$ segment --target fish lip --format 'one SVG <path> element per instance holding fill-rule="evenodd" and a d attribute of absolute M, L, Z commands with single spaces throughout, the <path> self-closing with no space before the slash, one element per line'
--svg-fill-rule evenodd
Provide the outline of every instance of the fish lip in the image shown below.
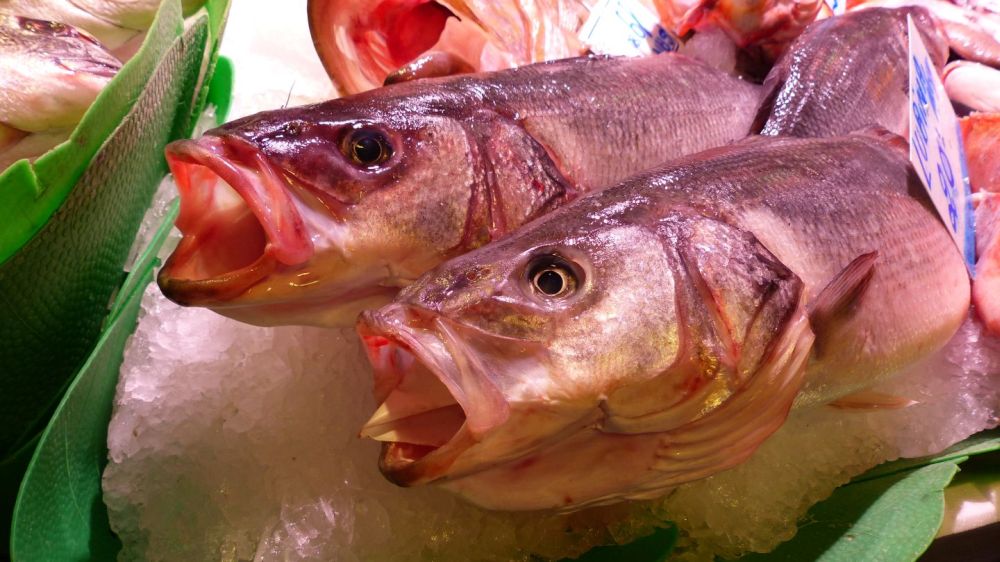
<path fill-rule="evenodd" d="M 164 295 L 182 305 L 210 305 L 231 300 L 259 282 L 279 267 L 301 265 L 313 257 L 314 249 L 299 212 L 291 198 L 288 182 L 259 150 L 246 140 L 231 135 L 219 136 L 208 135 L 197 140 L 183 140 L 170 143 L 165 150 L 166 159 L 181 192 L 181 211 L 176 224 L 184 237 L 158 274 L 157 281 Z M 249 264 L 206 276 L 189 277 L 182 271 L 195 259 L 202 244 L 199 238 L 218 227 L 203 211 L 197 204 L 205 202 L 205 193 L 200 193 L 189 173 L 202 167 L 231 188 L 253 215 L 263 232 L 264 244 L 261 254 Z M 222 189 L 214 184 L 209 190 Z M 202 200 L 194 199 L 201 194 Z"/>
<path fill-rule="evenodd" d="M 462 373 L 462 368 L 453 356 L 454 348 L 449 345 L 448 329 L 442 329 L 442 318 L 436 313 L 419 307 L 394 303 L 376 311 L 368 310 L 360 315 L 357 328 L 374 369 L 376 401 L 381 405 L 395 388 L 386 388 L 380 384 L 380 378 L 385 378 L 379 368 L 378 360 L 373 357 L 378 347 L 387 345 L 396 346 L 407 351 L 448 390 L 454 400 L 462 409 L 465 419 L 448 441 L 438 447 L 429 447 L 420 458 L 407 458 L 404 443 L 392 442 L 383 443 L 379 464 L 380 471 L 390 481 L 401 486 L 411 486 L 428 483 L 448 477 L 449 469 L 462 454 L 479 442 L 484 434 L 506 421 L 509 410 L 498 389 L 474 373 Z M 447 349 L 446 353 L 434 353 L 428 344 L 429 340 L 435 340 Z M 484 415 L 484 409 L 476 406 L 485 402 L 495 406 L 489 414 Z M 414 329 L 403 322 L 413 320 L 422 325 L 422 329 Z M 470 378 L 479 378 L 480 385 L 461 384 Z"/>

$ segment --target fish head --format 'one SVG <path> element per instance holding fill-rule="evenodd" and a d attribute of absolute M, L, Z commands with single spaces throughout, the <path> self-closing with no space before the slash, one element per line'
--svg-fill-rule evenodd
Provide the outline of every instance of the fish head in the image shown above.
<path fill-rule="evenodd" d="M 784 420 L 800 382 L 810 336 L 802 314 L 800 281 L 743 232 L 713 220 L 682 220 L 678 223 L 640 224 L 620 216 L 644 213 L 642 201 L 632 201 L 624 211 L 605 208 L 598 202 L 586 213 L 556 212 L 509 237 L 446 262 L 403 290 L 393 304 L 361 315 L 358 327 L 374 369 L 375 400 L 380 406 L 361 434 L 384 442 L 380 468 L 390 480 L 406 486 L 438 481 L 481 505 L 498 509 L 568 508 L 564 498 L 573 498 L 571 508 L 634 497 L 741 463 Z M 657 470 L 660 445 L 652 442 L 638 454 L 615 449 L 669 434 L 683 444 L 688 430 L 718 442 L 678 445 L 683 462 L 665 477 Z M 597 458 L 606 468 L 588 472 Z M 764 401 L 755 411 L 747 401 Z M 700 452 L 685 455 L 688 446 Z"/>
<path fill-rule="evenodd" d="M 376 95 L 362 95 L 317 105 L 259 113 L 212 130 L 199 139 L 173 142 L 165 151 L 180 191 L 181 207 L 177 225 L 184 237 L 159 274 L 158 283 L 166 296 L 182 305 L 204 306 L 241 321 L 261 325 L 280 323 L 352 325 L 359 310 L 387 302 L 400 288 L 434 265 L 462 241 L 473 175 L 474 155 L 460 121 L 413 100 L 408 104 Z"/>

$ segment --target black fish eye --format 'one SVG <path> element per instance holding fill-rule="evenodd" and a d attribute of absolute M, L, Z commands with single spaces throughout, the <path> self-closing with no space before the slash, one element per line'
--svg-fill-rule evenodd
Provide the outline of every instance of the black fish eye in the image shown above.
<path fill-rule="evenodd" d="M 393 150 L 385 135 L 380 132 L 368 129 L 357 129 L 347 135 L 343 149 L 347 157 L 356 165 L 363 167 L 373 167 L 383 163 L 392 156 Z"/>
<path fill-rule="evenodd" d="M 555 298 L 568 296 L 576 291 L 579 283 L 577 274 L 573 267 L 560 257 L 556 256 L 543 256 L 532 263 L 528 269 L 528 279 L 534 291 L 547 298 Z"/>

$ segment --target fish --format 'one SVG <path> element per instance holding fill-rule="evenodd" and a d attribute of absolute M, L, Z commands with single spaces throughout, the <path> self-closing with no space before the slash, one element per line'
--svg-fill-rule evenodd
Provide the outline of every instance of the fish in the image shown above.
<path fill-rule="evenodd" d="M 824 406 L 838 400 L 861 408 L 863 399 L 846 400 L 943 346 L 968 317 L 971 285 L 964 261 L 909 165 L 905 140 L 878 128 L 842 137 L 808 138 L 755 136 L 677 160 L 568 205 L 526 225 L 512 235 L 442 263 L 402 291 L 392 304 L 362 313 L 357 327 L 373 369 L 373 388 L 377 409 L 360 434 L 383 443 L 378 467 L 389 480 L 404 487 L 435 483 L 488 510 L 570 510 L 627 500 L 653 498 L 682 483 L 700 479 L 741 464 L 780 426 L 791 410 Z M 909 403 L 879 398 L 870 409 Z"/>
<path fill-rule="evenodd" d="M 100 92 L 111 80 L 123 65 L 93 37 L 85 32 L 66 24 L 18 16 L 0 15 L 0 100 L 0 125 L 27 133 L 38 133 L 71 128 L 78 122 Z"/>
<path fill-rule="evenodd" d="M 821 20 L 809 26 L 776 63 L 765 79 L 760 112 L 757 121 L 761 135 L 835 136 L 873 125 L 881 126 L 896 134 L 906 135 L 909 123 L 909 74 L 907 16 L 912 18 L 922 38 L 937 72 L 944 66 L 948 52 L 947 43 L 928 12 L 922 8 L 878 9 L 872 8 Z"/>
<path fill-rule="evenodd" d="M 375 2 L 352 0 L 310 0 L 307 7 L 311 34 L 320 59 L 337 88 L 344 95 L 354 94 L 381 86 L 388 75 L 427 53 L 435 60 L 448 59 L 450 67 L 471 68 L 477 71 L 493 71 L 538 62 L 584 55 L 586 48 L 576 36 L 589 15 L 593 2 L 581 0 L 486 1 L 474 0 L 382 0 Z"/>
<path fill-rule="evenodd" d="M 158 283 L 165 296 L 181 304 L 206 307 L 237 320 L 259 325 L 296 324 L 351 326 L 362 309 L 387 303 L 400 289 L 443 260 L 508 234 L 519 226 L 587 192 L 607 187 L 657 163 L 739 139 L 748 134 L 760 87 L 681 55 L 665 54 L 643 58 L 577 58 L 488 73 L 414 80 L 315 105 L 264 112 L 212 129 L 199 139 L 173 142 L 165 153 L 180 190 L 181 208 L 177 224 L 184 237 L 159 273 Z"/>
<path fill-rule="evenodd" d="M 953 61 L 946 66 L 942 74 L 942 80 L 949 99 L 962 107 L 981 112 L 1000 112 L 1000 70 L 978 63 L 967 61 Z"/>
<path fill-rule="evenodd" d="M 941 27 L 950 47 L 962 58 L 1000 68 L 1000 14 L 975 5 L 963 6 L 944 0 L 846 0 L 849 11 L 877 8 L 921 7 L 928 10 Z"/>

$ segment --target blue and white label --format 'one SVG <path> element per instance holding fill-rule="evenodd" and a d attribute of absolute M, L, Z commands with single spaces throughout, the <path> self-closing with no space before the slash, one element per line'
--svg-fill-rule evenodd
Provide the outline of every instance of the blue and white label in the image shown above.
<path fill-rule="evenodd" d="M 825 0 L 825 2 L 833 13 L 835 15 L 841 15 L 846 13 L 846 6 L 847 0 Z"/>
<path fill-rule="evenodd" d="M 964 257 L 971 276 L 975 268 L 975 231 L 967 169 L 958 120 L 918 31 L 908 15 L 910 103 L 909 124 L 910 160 L 927 190 L 937 210 Z"/>
<path fill-rule="evenodd" d="M 593 8 L 579 34 L 581 41 L 596 54 L 626 56 L 640 56 L 678 50 L 679 44 L 678 39 L 660 25 L 659 17 L 636 0 L 600 0 Z"/>

